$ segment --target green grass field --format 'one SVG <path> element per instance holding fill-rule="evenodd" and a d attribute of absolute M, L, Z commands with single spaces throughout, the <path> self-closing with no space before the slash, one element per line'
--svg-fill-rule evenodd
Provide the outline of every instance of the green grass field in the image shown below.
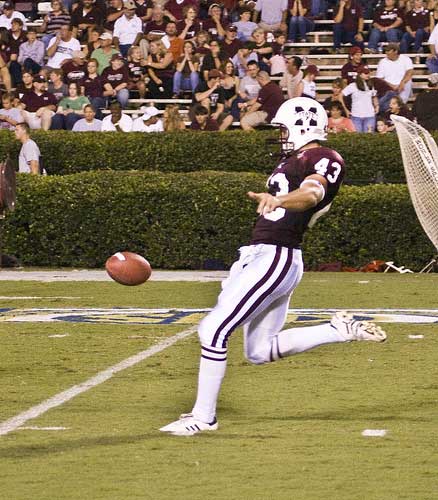
<path fill-rule="evenodd" d="M 228 369 L 220 400 L 218 417 L 220 426 L 218 432 L 185 438 L 164 435 L 156 430 L 192 407 L 196 383 L 199 351 L 196 333 L 61 405 L 22 425 L 39 429 L 17 429 L 0 437 L 0 498 L 7 500 L 193 499 L 394 500 L 438 500 L 438 336 L 436 324 L 385 323 L 389 338 L 385 344 L 359 343 L 328 346 L 269 365 L 251 366 L 243 357 L 241 331 L 234 332 L 231 340 Z M 8 308 L 204 308 L 214 306 L 220 283 L 152 282 L 140 287 L 130 288 L 107 282 L 1 282 L 0 424 L 52 396 L 86 380 L 105 369 L 192 326 L 190 320 L 169 324 L 111 323 L 4 321 L 20 311 L 4 311 Z M 292 308 L 437 309 L 437 298 L 438 275 L 308 273 L 293 297 Z M 387 429 L 386 437 L 363 437 L 364 429 Z M 65 430 L 40 430 L 45 427 L 61 427 Z M 408 335 L 424 335 L 414 339 Z"/>

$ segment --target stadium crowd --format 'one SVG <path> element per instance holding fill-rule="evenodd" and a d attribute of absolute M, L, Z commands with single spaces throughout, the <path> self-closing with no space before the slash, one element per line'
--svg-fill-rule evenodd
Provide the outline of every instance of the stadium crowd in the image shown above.
<path fill-rule="evenodd" d="M 3 89 L 0 128 L 14 129 L 23 120 L 31 129 L 87 131 L 158 132 L 184 129 L 222 131 L 238 122 L 244 131 L 268 124 L 286 97 L 305 96 L 318 99 L 316 81 L 320 68 L 307 62 L 305 55 L 286 54 L 290 43 L 306 44 L 317 20 L 333 16 L 333 54 L 348 49 L 349 59 L 332 83 L 332 94 L 323 102 L 330 115 L 329 127 L 332 132 L 390 132 L 393 128 L 390 117 L 394 113 L 416 119 L 430 130 L 438 128 L 438 0 L 340 0 L 336 3 L 326 0 L 107 0 L 53 0 L 49 2 L 3 2 L 0 18 L 0 75 Z M 419 94 L 409 110 L 408 104 L 412 94 L 413 63 L 408 51 L 422 54 L 425 48 L 430 88 Z M 131 99 L 148 99 L 153 105 L 140 107 L 139 118 L 133 119 L 127 111 Z M 385 56 L 380 59 L 374 75 L 363 58 L 364 53 L 376 53 L 385 50 Z M 179 105 L 182 99 L 191 99 L 187 117 Z M 367 18 L 373 19 L 368 32 L 363 21 Z"/>

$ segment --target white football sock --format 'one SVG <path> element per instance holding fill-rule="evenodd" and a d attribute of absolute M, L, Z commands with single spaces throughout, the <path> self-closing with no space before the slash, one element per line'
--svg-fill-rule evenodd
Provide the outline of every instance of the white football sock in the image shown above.
<path fill-rule="evenodd" d="M 202 346 L 202 352 L 199 370 L 197 399 L 192 411 L 194 417 L 206 423 L 210 423 L 214 421 L 216 414 L 216 406 L 222 381 L 225 374 L 227 361 L 226 360 L 227 349 L 220 349 Z"/>
<path fill-rule="evenodd" d="M 326 323 L 320 325 L 308 327 L 294 328 L 281 331 L 273 341 L 273 358 L 284 357 L 307 351 L 321 345 L 339 342 L 346 342 L 345 338 L 339 334 L 337 330 L 330 325 L 330 323 Z"/>

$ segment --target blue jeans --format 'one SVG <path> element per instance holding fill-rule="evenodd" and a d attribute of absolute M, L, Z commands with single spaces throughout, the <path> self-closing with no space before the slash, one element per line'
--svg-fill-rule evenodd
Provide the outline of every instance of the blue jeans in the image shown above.
<path fill-rule="evenodd" d="M 321 15 L 326 15 L 327 11 L 327 4 L 325 0 L 312 0 L 311 5 L 311 15 L 314 17 Z"/>
<path fill-rule="evenodd" d="M 60 130 L 64 129 L 67 130 L 71 130 L 76 122 L 83 117 L 78 114 L 74 113 L 70 113 L 66 115 L 60 113 L 56 113 L 52 118 L 51 126 L 51 130 Z"/>
<path fill-rule="evenodd" d="M 133 44 L 127 44 L 123 45 L 119 45 L 120 52 L 123 57 L 126 58 L 129 50 L 132 45 Z"/>
<path fill-rule="evenodd" d="M 107 99 L 104 97 L 97 97 L 91 98 L 89 97 L 90 102 L 92 106 L 96 113 L 96 118 L 102 120 L 104 117 L 102 112 L 102 108 L 103 109 L 107 107 Z"/>
<path fill-rule="evenodd" d="M 41 66 L 34 61 L 34 60 L 30 58 L 26 58 L 23 63 L 23 67 L 24 71 L 28 71 L 32 73 L 33 74 L 37 74 L 41 71 Z"/>
<path fill-rule="evenodd" d="M 390 43 L 396 43 L 400 40 L 401 32 L 398 28 L 389 29 L 387 32 L 383 32 L 376 28 L 373 28 L 370 34 L 368 44 L 369 49 L 377 51 L 378 46 L 379 42 L 386 41 Z"/>
<path fill-rule="evenodd" d="M 401 53 L 405 53 L 409 52 L 410 47 L 414 42 L 414 51 L 417 52 L 422 48 L 422 43 L 428 39 L 429 35 L 423 28 L 418 28 L 415 34 L 415 37 L 411 36 L 408 32 L 405 32 L 402 37 L 400 44 Z"/>
<path fill-rule="evenodd" d="M 352 32 L 346 31 L 341 23 L 335 23 L 333 26 L 334 49 L 339 49 L 342 43 L 350 43 L 354 46 L 359 46 L 363 51 L 363 42 L 359 42 L 355 40 L 356 32 Z"/>
<path fill-rule="evenodd" d="M 437 73 L 438 71 L 438 57 L 434 56 L 436 57 L 426 59 L 426 65 L 430 73 Z"/>
<path fill-rule="evenodd" d="M 123 109 L 124 109 L 127 107 L 129 98 L 129 91 L 127 88 L 123 88 L 117 92 L 117 96 L 116 98 L 117 100 L 120 104 Z"/>
<path fill-rule="evenodd" d="M 43 43 L 46 50 L 51 40 L 51 39 L 55 37 L 55 34 L 46 34 L 42 36 L 41 40 Z"/>
<path fill-rule="evenodd" d="M 197 87 L 199 83 L 199 72 L 191 72 L 189 78 L 184 78 L 182 72 L 176 71 L 173 77 L 173 94 L 179 94 L 181 90 L 188 90 L 193 93 Z"/>
<path fill-rule="evenodd" d="M 376 118 L 375 116 L 362 118 L 351 116 L 351 119 L 355 127 L 357 133 L 358 132 L 374 132 L 375 130 L 376 122 Z"/>
<path fill-rule="evenodd" d="M 301 16 L 291 16 L 289 23 L 289 32 L 288 39 L 295 42 L 298 41 L 298 33 L 300 39 L 304 40 L 308 39 L 306 37 L 307 32 L 313 31 L 315 25 L 313 21 L 305 17 Z"/>

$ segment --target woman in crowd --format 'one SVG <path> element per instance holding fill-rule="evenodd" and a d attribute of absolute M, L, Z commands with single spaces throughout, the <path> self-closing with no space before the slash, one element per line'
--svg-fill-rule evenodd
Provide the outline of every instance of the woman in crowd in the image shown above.
<path fill-rule="evenodd" d="M 97 119 L 101 120 L 103 116 L 101 109 L 106 107 L 107 101 L 103 94 L 104 90 L 102 78 L 98 73 L 98 61 L 92 57 L 87 64 L 87 75 L 83 82 L 83 93 L 89 100 L 96 114 Z"/>
<path fill-rule="evenodd" d="M 253 32 L 252 36 L 255 43 L 255 47 L 252 52 L 257 53 L 260 70 L 270 73 L 269 59 L 272 57 L 273 53 L 272 45 L 266 40 L 266 36 L 265 32 L 262 28 L 258 28 Z"/>
<path fill-rule="evenodd" d="M 225 111 L 230 111 L 232 107 L 234 101 L 237 97 L 239 90 L 239 85 L 240 81 L 235 72 L 235 67 L 231 61 L 226 61 L 221 65 L 220 70 L 224 76 L 221 80 L 221 85 L 224 90 L 225 104 Z"/>
<path fill-rule="evenodd" d="M 171 104 L 166 106 L 163 116 L 164 125 L 164 129 L 166 132 L 170 132 L 182 130 L 185 130 L 186 127 L 183 119 L 179 111 L 179 106 L 175 104 Z"/>
<path fill-rule="evenodd" d="M 390 128 L 387 123 L 384 117 L 378 117 L 377 120 L 376 129 L 379 135 L 384 135 L 390 132 Z"/>
<path fill-rule="evenodd" d="M 342 115 L 343 111 L 344 111 L 342 103 L 333 101 L 329 109 L 329 113 L 328 128 L 329 132 L 334 133 L 351 132 L 355 132 L 355 127 L 350 119 Z"/>
<path fill-rule="evenodd" d="M 201 68 L 201 75 L 206 82 L 208 79 L 208 72 L 213 69 L 219 70 L 222 64 L 229 59 L 227 55 L 221 49 L 219 42 L 216 40 L 212 40 L 210 43 L 210 52 L 204 56 Z"/>
<path fill-rule="evenodd" d="M 401 116 L 412 120 L 413 118 L 412 114 L 409 110 L 406 105 L 398 95 L 391 98 L 389 105 L 389 109 L 385 112 L 384 117 L 389 127 L 389 131 L 394 130 L 394 125 L 390 118 L 392 114 Z"/>
<path fill-rule="evenodd" d="M 209 53 L 210 53 L 210 37 L 208 32 L 203 30 L 202 30 L 200 31 L 199 31 L 195 38 L 195 53 L 200 55 L 202 57 Z"/>
<path fill-rule="evenodd" d="M 29 93 L 33 91 L 34 90 L 33 83 L 33 74 L 27 71 L 26 71 L 22 73 L 22 82 L 18 84 L 17 85 L 15 94 L 17 95 L 19 99 L 21 99 L 25 93 Z"/>
<path fill-rule="evenodd" d="M 193 93 L 199 83 L 199 58 L 195 52 L 195 45 L 190 41 L 185 41 L 183 48 L 183 54 L 178 59 L 176 65 L 176 70 L 173 77 L 173 98 L 179 98 L 182 90 L 190 91 Z"/>
<path fill-rule="evenodd" d="M 150 42 L 149 50 L 150 52 L 147 59 L 148 73 L 150 78 L 149 85 L 149 94 L 151 99 L 167 99 L 172 97 L 173 93 L 173 85 L 174 65 L 172 53 L 167 51 L 163 43 L 159 40 L 155 40 Z"/>
<path fill-rule="evenodd" d="M 92 54 L 94 50 L 100 48 L 101 44 L 100 40 L 100 36 L 103 32 L 103 28 L 96 27 L 91 30 L 90 31 L 89 39 L 88 44 L 84 46 L 83 50 L 86 55 L 87 58 Z"/>
<path fill-rule="evenodd" d="M 68 88 L 69 96 L 65 97 L 59 102 L 56 114 L 52 118 L 51 130 L 55 130 L 60 129 L 71 130 L 76 122 L 84 116 L 84 107 L 91 102 L 87 97 L 81 95 L 79 85 L 76 81 L 69 84 Z"/>
<path fill-rule="evenodd" d="M 63 71 L 60 69 L 52 69 L 49 73 L 49 79 L 48 92 L 52 94 L 56 97 L 57 101 L 60 102 L 62 98 L 66 97 L 69 95 L 68 91 L 68 87 L 66 83 L 64 83 L 63 78 Z"/>
<path fill-rule="evenodd" d="M 332 85 L 332 94 L 327 98 L 325 100 L 323 104 L 324 110 L 325 108 L 327 112 L 331 107 L 332 103 L 337 103 L 341 104 L 342 108 L 342 115 L 346 117 L 349 116 L 349 111 L 351 108 L 351 99 L 349 96 L 344 98 L 342 96 L 342 91 L 346 85 L 342 77 L 340 77 L 333 80 Z"/>
<path fill-rule="evenodd" d="M 56 34 L 62 25 L 66 25 L 70 24 L 71 18 L 67 10 L 64 6 L 61 0 L 52 0 L 51 5 L 51 12 L 44 17 L 43 23 L 39 29 L 40 33 L 43 33 L 41 40 L 44 44 L 46 50 L 50 41 Z"/>
<path fill-rule="evenodd" d="M 376 115 L 379 111 L 379 106 L 377 97 L 377 93 L 370 81 L 370 70 L 365 66 L 360 66 L 357 71 L 356 80 L 345 88 L 342 92 L 342 96 L 351 96 L 352 101 L 351 116 L 352 121 L 357 132 L 374 132 L 376 124 Z"/>
<path fill-rule="evenodd" d="M 139 98 L 145 98 L 147 91 L 145 80 L 147 72 L 147 65 L 146 60 L 143 59 L 140 47 L 133 45 L 128 51 L 128 62 L 127 66 L 129 75 L 129 79 L 128 90 L 131 92 L 138 93 Z"/>
<path fill-rule="evenodd" d="M 186 40 L 194 40 L 197 34 L 201 30 L 201 26 L 197 18 L 198 16 L 198 12 L 196 8 L 192 5 L 188 5 L 183 8 L 183 13 L 184 17 L 182 21 L 177 22 L 177 29 L 179 34 L 179 38 Z"/>

